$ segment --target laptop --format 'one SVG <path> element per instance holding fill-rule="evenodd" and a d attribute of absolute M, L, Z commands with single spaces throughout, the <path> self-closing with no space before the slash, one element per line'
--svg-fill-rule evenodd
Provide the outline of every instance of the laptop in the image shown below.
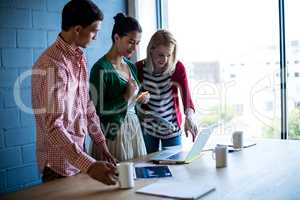
<path fill-rule="evenodd" d="M 150 158 L 150 161 L 161 164 L 182 164 L 189 163 L 201 156 L 201 152 L 202 150 L 209 138 L 214 128 L 218 126 L 216 125 L 212 125 L 207 128 L 203 129 L 200 134 L 199 133 L 192 147 L 189 151 L 185 151 L 181 149 L 176 148 L 162 151 Z"/>

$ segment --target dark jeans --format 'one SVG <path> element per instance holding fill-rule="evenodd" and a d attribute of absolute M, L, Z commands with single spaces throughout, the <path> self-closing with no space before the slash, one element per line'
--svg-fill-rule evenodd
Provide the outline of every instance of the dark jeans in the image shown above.
<path fill-rule="evenodd" d="M 58 179 L 65 177 L 65 176 L 60 175 L 52 170 L 51 168 L 47 167 L 45 167 L 43 171 L 42 179 L 42 183 L 43 181 L 44 183 L 50 181 Z"/>
<path fill-rule="evenodd" d="M 152 153 L 158 151 L 159 151 L 159 144 L 161 140 L 162 147 L 167 147 L 172 146 L 181 145 L 181 135 L 171 138 L 167 139 L 163 139 L 157 138 L 147 134 L 144 134 L 144 139 L 148 155 L 150 153 Z"/>

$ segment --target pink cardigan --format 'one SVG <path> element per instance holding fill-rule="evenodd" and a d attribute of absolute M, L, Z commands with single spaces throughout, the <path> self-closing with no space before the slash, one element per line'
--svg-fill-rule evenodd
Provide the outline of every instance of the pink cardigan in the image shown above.
<path fill-rule="evenodd" d="M 171 80 L 173 84 L 172 86 L 173 96 L 174 106 L 176 113 L 177 122 L 180 128 L 182 121 L 182 117 L 181 112 L 179 108 L 178 89 L 178 87 L 181 91 L 182 96 L 182 102 L 185 110 L 189 108 L 193 109 L 194 111 L 194 105 L 192 101 L 190 91 L 188 86 L 188 82 L 184 65 L 179 61 L 176 64 L 175 70 L 172 76 L 171 75 Z M 145 65 L 145 60 L 142 60 L 136 63 L 136 64 L 138 72 L 138 77 L 142 85 L 143 83 L 143 68 Z M 147 104 L 143 105 L 143 108 L 147 110 Z"/>

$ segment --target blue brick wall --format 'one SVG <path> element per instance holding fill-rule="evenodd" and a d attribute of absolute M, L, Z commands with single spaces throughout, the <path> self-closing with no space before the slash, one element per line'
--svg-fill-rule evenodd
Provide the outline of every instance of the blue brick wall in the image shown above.
<path fill-rule="evenodd" d="M 13 192 L 32 185 L 40 183 L 40 179 L 35 154 L 35 134 L 35 123 L 33 115 L 20 108 L 20 103 L 15 102 L 14 89 L 15 86 L 20 86 L 21 90 L 17 94 L 23 105 L 30 110 L 31 106 L 31 80 L 29 76 L 21 82 L 17 79 L 22 75 L 29 70 L 42 52 L 50 45 L 54 42 L 60 30 L 61 16 L 61 12 L 63 7 L 68 0 L 1 0 L 0 3 L 0 196 L 9 192 Z M 113 23 L 113 16 L 119 12 L 126 12 L 127 6 L 125 0 L 93 0 L 102 10 L 105 16 L 98 38 L 86 51 L 86 55 L 88 59 L 88 68 L 90 69 L 94 62 L 102 56 L 111 46 L 111 41 L 110 37 Z"/>
<path fill-rule="evenodd" d="M 31 182 L 32 182 L 39 178 L 38 169 L 37 165 L 35 164 L 30 164 L 32 165 L 28 165 L 11 169 L 7 170 L 7 175 L 6 173 L 7 179 L 7 187 L 10 188 L 17 187 L 21 182 L 21 184 L 25 184 Z"/>
<path fill-rule="evenodd" d="M 33 53 L 32 49 L 22 48 L 3 48 L 2 51 L 2 66 L 5 68 L 10 68 L 27 67 L 32 66 L 33 60 Z"/>
<path fill-rule="evenodd" d="M 22 149 L 22 153 L 23 163 L 32 163 L 36 161 L 35 152 L 36 148 L 35 145 L 26 145 L 28 146 L 23 146 Z"/>
<path fill-rule="evenodd" d="M 16 47 L 16 30 L 10 29 L 1 29 L 0 32 L 0 46 L 3 47 Z"/>
<path fill-rule="evenodd" d="M 31 13 L 29 9 L 15 9 L 11 8 L 11 9 L 0 8 L 0 18 L 1 28 L 13 28 L 11 29 L 18 28 L 31 28 L 32 26 L 32 20 Z"/>
<path fill-rule="evenodd" d="M 18 77 L 18 70 L 16 69 L 6 69 L 0 68 L 0 87 L 3 88 L 13 88 L 14 85 Z M 2 54 L 1 58 L 3 56 Z"/>
<path fill-rule="evenodd" d="M 19 30 L 17 33 L 17 46 L 21 48 L 23 47 L 34 48 L 45 48 L 47 45 L 47 32 L 44 30 Z M 29 40 L 27 39 L 31 37 L 36 39 L 34 40 Z"/>
<path fill-rule="evenodd" d="M 4 106 L 4 101 L 5 95 L 4 97 L 5 93 L 3 89 L 0 89 L 0 111 Z"/>
<path fill-rule="evenodd" d="M 4 138 L 3 131 L 4 130 L 0 129 L 0 151 L 4 146 Z"/>
<path fill-rule="evenodd" d="M 1 161 L 0 166 L 3 170 L 3 168 L 13 167 L 21 164 L 22 163 L 21 158 L 21 152 L 20 148 L 16 147 L 12 148 L 10 148 L 2 149 L 0 152 Z"/>
<path fill-rule="evenodd" d="M 6 178 L 5 172 L 6 171 L 2 170 L 0 172 L 0 191 L 4 191 L 5 189 L 5 184 L 6 180 L 5 182 Z"/>

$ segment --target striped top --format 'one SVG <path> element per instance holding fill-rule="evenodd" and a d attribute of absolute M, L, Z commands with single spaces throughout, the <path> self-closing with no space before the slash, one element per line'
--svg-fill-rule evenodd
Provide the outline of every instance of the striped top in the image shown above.
<path fill-rule="evenodd" d="M 173 105 L 174 103 L 173 109 L 175 110 L 176 116 L 176 121 L 179 128 L 181 127 L 182 119 L 182 117 L 179 103 L 179 97 L 181 97 L 180 99 L 182 103 L 184 110 L 190 109 L 195 110 L 194 107 L 189 88 L 188 83 L 185 67 L 180 61 L 177 61 L 174 72 L 171 75 L 170 86 L 172 89 Z M 141 60 L 136 63 L 137 68 L 138 72 L 138 77 L 143 86 L 144 84 L 145 76 L 144 72 L 144 68 L 147 69 L 145 60 Z M 150 110 L 148 104 L 142 104 L 140 106 L 142 110 L 146 110 L 146 111 Z M 148 73 L 149 77 L 155 76 Z M 156 84 L 151 84 L 156 87 Z M 146 90 L 142 88 L 144 91 Z M 181 133 L 177 133 L 178 135 Z M 169 136 L 170 138 L 173 136 Z M 180 90 L 180 95 L 179 93 Z"/>
<path fill-rule="evenodd" d="M 143 78 L 142 90 L 150 92 L 150 99 L 147 104 L 148 108 L 147 112 L 151 112 L 152 116 L 146 116 L 143 120 L 142 118 L 141 124 L 143 128 L 145 134 L 148 134 L 162 139 L 166 139 L 174 137 L 180 135 L 180 129 L 177 122 L 176 116 L 176 112 L 174 108 L 174 101 L 172 89 L 172 83 L 170 74 L 154 74 L 150 72 L 143 69 L 144 79 Z M 171 129 L 165 123 L 161 123 L 161 120 L 159 120 L 154 116 L 157 116 L 170 123 L 175 128 Z"/>

